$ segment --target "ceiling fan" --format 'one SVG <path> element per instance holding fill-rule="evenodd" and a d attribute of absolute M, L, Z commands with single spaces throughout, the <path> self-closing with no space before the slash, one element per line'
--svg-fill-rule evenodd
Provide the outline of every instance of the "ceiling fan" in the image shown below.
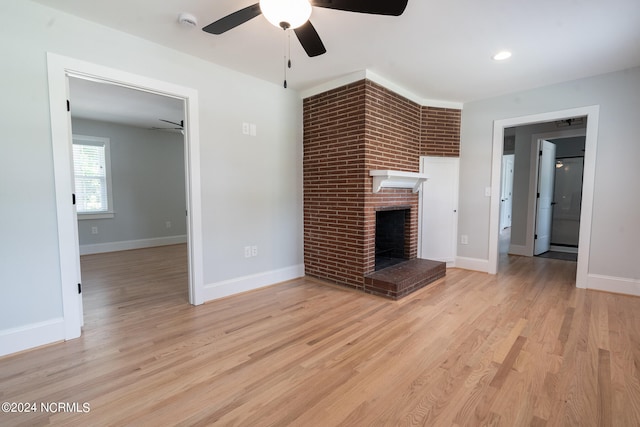
<path fill-rule="evenodd" d="M 179 123 L 163 119 L 158 120 L 172 125 L 175 125 L 175 127 L 152 127 L 151 130 L 173 131 L 180 131 L 182 134 L 184 130 L 184 122 L 182 119 Z"/>
<path fill-rule="evenodd" d="M 319 56 L 325 53 L 326 49 L 317 32 L 309 20 L 312 10 L 312 6 L 352 12 L 381 15 L 398 16 L 402 14 L 406 7 L 408 0 L 260 0 L 259 2 L 228 15 L 204 27 L 203 31 L 213 34 L 221 34 L 242 24 L 262 14 L 270 23 L 285 30 L 293 29 L 299 41 L 309 57 Z"/>

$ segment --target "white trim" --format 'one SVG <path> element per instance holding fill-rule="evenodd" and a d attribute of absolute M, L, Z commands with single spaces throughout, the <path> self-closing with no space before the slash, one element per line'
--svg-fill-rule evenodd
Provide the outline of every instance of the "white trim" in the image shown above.
<path fill-rule="evenodd" d="M 577 254 L 578 252 L 578 248 L 576 247 L 562 246 L 550 245 L 550 250 L 553 251 L 557 252 L 570 253 Z"/>
<path fill-rule="evenodd" d="M 636 296 L 640 296 L 640 279 L 633 279 L 602 275 L 592 274 L 587 274 L 587 283 L 586 288 L 596 290 Z"/>
<path fill-rule="evenodd" d="M 508 254 L 522 256 L 532 256 L 532 253 L 528 246 L 524 245 L 516 245 L 510 244 L 508 250 Z"/>
<path fill-rule="evenodd" d="M 593 194 L 594 188 L 597 140 L 599 116 L 599 106 L 596 105 L 506 119 L 495 120 L 493 126 L 493 153 L 492 157 L 490 214 L 488 272 L 496 275 L 498 266 L 499 224 L 501 172 L 504 138 L 504 128 L 560 120 L 574 117 L 587 116 L 587 125 L 585 143 L 585 161 L 583 180 L 583 194 L 581 214 L 576 286 L 582 288 L 586 287 L 588 270 L 591 239 L 591 230 L 593 207 Z"/>
<path fill-rule="evenodd" d="M 113 211 L 106 211 L 108 212 L 96 213 L 78 213 L 76 218 L 80 221 L 85 220 L 110 219 L 115 217 L 115 212 Z"/>
<path fill-rule="evenodd" d="M 303 99 L 337 88 L 362 80 L 366 78 L 366 73 L 365 69 L 360 71 L 354 72 L 349 74 L 337 77 L 333 79 L 299 92 L 301 98 Z"/>
<path fill-rule="evenodd" d="M 365 79 L 375 82 L 401 96 L 422 106 L 457 109 L 462 110 L 464 105 L 462 102 L 430 99 L 420 97 L 409 90 L 369 70 L 363 70 L 344 75 L 299 92 L 302 99 L 306 98 L 359 81 Z"/>
<path fill-rule="evenodd" d="M 458 268 L 476 271 L 483 272 L 488 272 L 489 268 L 488 260 L 482 259 L 464 257 L 456 256 L 455 267 Z"/>
<path fill-rule="evenodd" d="M 80 336 L 82 320 L 82 299 L 77 292 L 77 283 L 80 283 L 79 250 L 77 231 L 77 215 L 70 201 L 73 182 L 72 174 L 71 135 L 70 117 L 65 107 L 68 97 L 68 76 L 97 80 L 184 100 L 185 104 L 185 149 L 186 193 L 188 214 L 187 221 L 187 234 L 189 238 L 189 297 L 192 304 L 203 304 L 203 269 L 199 139 L 199 127 L 198 92 L 194 89 L 155 79 L 48 52 L 47 59 L 54 172 L 58 226 L 58 231 L 63 307 L 63 315 L 65 322 L 65 340 Z"/>
<path fill-rule="evenodd" d="M 65 322 L 63 318 L 55 318 L 50 320 L 39 322 L 0 331 L 0 357 L 13 353 L 25 350 L 65 339 Z"/>
<path fill-rule="evenodd" d="M 206 301 L 214 300 L 232 295 L 257 289 L 305 276 L 304 264 L 301 264 L 292 266 L 270 271 L 244 276 L 206 285 L 204 288 L 204 297 Z"/>
<path fill-rule="evenodd" d="M 439 100 L 423 98 L 413 93 L 407 89 L 369 70 L 365 70 L 365 75 L 367 79 L 381 85 L 390 90 L 422 106 L 457 109 L 462 110 L 464 104 L 461 102 Z"/>
<path fill-rule="evenodd" d="M 187 234 L 181 235 L 160 237 L 134 240 L 120 241 L 92 244 L 88 244 L 80 245 L 80 255 L 85 255 L 112 252 L 162 246 L 187 243 Z"/>
<path fill-rule="evenodd" d="M 74 207 L 71 202 L 73 189 L 72 142 L 70 116 L 64 107 L 68 98 L 68 84 L 66 70 L 66 62 L 63 57 L 48 53 L 47 57 L 51 126 L 51 132 L 54 168 L 54 182 L 56 197 L 56 206 L 58 226 L 58 244 L 60 260 L 60 278 L 63 308 L 63 315 L 65 328 L 64 339 L 71 339 L 79 337 L 81 333 L 82 317 L 82 299 L 77 290 L 77 283 L 80 283 L 79 252 L 77 222 L 77 215 Z M 50 341 L 55 341 L 60 338 L 52 334 Z"/>

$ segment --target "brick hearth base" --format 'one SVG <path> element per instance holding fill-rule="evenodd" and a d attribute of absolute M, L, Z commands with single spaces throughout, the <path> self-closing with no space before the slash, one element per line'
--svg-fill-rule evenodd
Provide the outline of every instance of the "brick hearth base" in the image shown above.
<path fill-rule="evenodd" d="M 366 276 L 364 288 L 365 292 L 391 298 L 397 300 L 431 283 L 436 280 L 445 276 L 446 272 L 446 264 L 442 262 L 420 259 L 413 259 L 375 272 Z"/>

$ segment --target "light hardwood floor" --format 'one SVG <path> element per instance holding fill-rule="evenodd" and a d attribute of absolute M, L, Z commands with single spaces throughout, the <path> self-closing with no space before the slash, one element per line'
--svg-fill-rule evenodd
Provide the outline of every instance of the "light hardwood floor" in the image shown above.
<path fill-rule="evenodd" d="M 449 268 L 446 277 L 398 302 L 335 287 L 307 277 L 195 307 L 187 304 L 186 250 L 181 245 L 83 257 L 85 324 L 82 338 L 0 359 L 0 400 L 12 402 L 74 402 L 90 404 L 90 413 L 0 414 L 0 425 L 160 425 L 430 426 L 485 425 L 508 426 L 640 426 L 640 298 L 580 290 L 573 287 L 576 263 L 536 258 L 506 257 L 497 276 Z"/>

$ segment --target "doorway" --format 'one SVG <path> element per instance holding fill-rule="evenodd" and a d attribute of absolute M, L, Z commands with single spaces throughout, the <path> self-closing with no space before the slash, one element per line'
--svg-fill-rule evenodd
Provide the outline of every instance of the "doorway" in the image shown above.
<path fill-rule="evenodd" d="M 584 157 L 585 137 L 583 136 L 560 138 L 551 140 L 557 147 L 555 168 L 554 208 L 552 220 L 551 251 L 558 253 L 573 254 L 577 256 L 579 240 L 580 217 L 582 201 L 582 187 L 584 171 Z"/>
<path fill-rule="evenodd" d="M 134 263 L 139 257 L 140 264 L 149 267 L 151 263 L 143 258 L 146 252 L 139 249 L 187 243 L 186 224 L 186 191 L 185 178 L 188 173 L 184 155 L 184 100 L 102 82 L 68 76 L 73 149 L 74 180 L 82 281 L 85 292 L 92 282 L 83 276 L 87 257 L 108 259 L 106 253 L 125 251 Z M 180 287 L 182 300 L 188 293 L 188 285 L 185 274 L 184 284 Z M 166 261 L 158 257 L 156 268 Z M 88 294 L 83 291 L 83 308 Z M 116 268 L 122 264 L 114 263 L 111 272 Z"/>
<path fill-rule="evenodd" d="M 595 160 L 599 106 L 590 106 L 559 111 L 494 121 L 493 144 L 493 154 L 491 184 L 489 252 L 488 272 L 495 275 L 498 269 L 500 224 L 500 194 L 502 170 L 502 163 L 505 129 L 512 127 L 564 120 L 576 117 L 585 117 L 587 121 L 585 140 L 584 175 L 582 190 L 582 207 L 580 217 L 580 224 L 578 257 L 576 279 L 576 287 L 586 288 L 589 259 L 589 253 L 591 237 L 591 226 L 593 206 L 593 191 L 595 180 Z M 529 225 L 533 230 L 533 219 Z"/>
<path fill-rule="evenodd" d="M 183 100 L 185 105 L 185 138 L 184 151 L 186 179 L 189 298 L 190 303 L 195 305 L 203 303 L 202 252 L 202 228 L 200 191 L 198 101 L 197 91 L 181 86 L 71 58 L 49 53 L 47 57 L 52 138 L 60 262 L 65 332 L 65 339 L 80 337 L 82 321 L 82 306 L 77 221 L 77 217 L 73 203 L 73 186 L 71 145 L 72 141 L 71 120 L 68 108 L 69 91 L 68 86 L 68 77 L 75 77 L 113 84 Z"/>

